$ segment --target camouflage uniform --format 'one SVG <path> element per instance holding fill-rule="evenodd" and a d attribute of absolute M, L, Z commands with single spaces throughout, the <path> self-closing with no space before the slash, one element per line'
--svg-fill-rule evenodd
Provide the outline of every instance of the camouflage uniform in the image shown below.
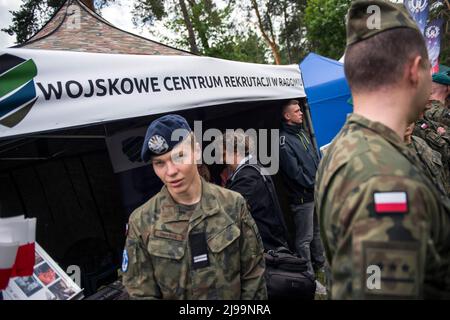
<path fill-rule="evenodd" d="M 129 231 L 126 242 L 126 250 L 128 254 L 128 268 L 123 274 L 123 282 L 132 299 L 267 299 L 266 284 L 264 278 L 263 246 L 256 225 L 247 208 L 246 203 L 241 195 L 206 182 L 202 179 L 202 194 L 201 201 L 191 214 L 180 212 L 180 206 L 173 201 L 166 187 L 146 203 L 132 213 L 129 222 Z M 205 233 L 209 266 L 193 268 L 193 255 L 189 240 L 191 234 Z"/>
<path fill-rule="evenodd" d="M 434 121 L 442 126 L 445 126 L 447 130 L 450 125 L 450 111 L 445 105 L 445 104 L 440 101 L 436 100 L 432 100 L 429 104 L 429 108 L 425 111 L 425 117 L 430 120 Z"/>
<path fill-rule="evenodd" d="M 448 195 L 450 194 L 450 178 L 448 173 L 448 169 L 443 164 L 441 160 L 441 155 L 436 151 L 430 148 L 426 142 L 422 138 L 414 136 L 411 136 L 411 143 L 407 145 L 417 156 L 420 161 L 425 172 L 428 176 L 435 184 L 439 190 Z"/>
<path fill-rule="evenodd" d="M 351 114 L 346 123 L 320 163 L 316 187 L 316 206 L 321 222 L 322 235 L 332 273 L 332 299 L 365 298 L 385 298 L 450 297 L 450 210 L 448 199 L 437 190 L 423 173 L 417 159 L 394 131 L 380 123 L 371 121 L 357 114 Z M 406 211 L 401 213 L 382 212 L 375 200 L 378 194 L 391 193 L 395 191 L 406 195 Z M 367 286 L 369 265 L 377 265 L 381 271 L 381 289 L 371 289 Z"/>
<path fill-rule="evenodd" d="M 431 120 L 424 118 L 418 120 L 415 124 L 413 135 L 421 138 L 434 150 L 440 153 L 444 166 L 448 167 L 450 164 L 450 148 L 449 139 L 447 136 L 448 132 L 443 137 L 437 132 L 438 124 Z"/>

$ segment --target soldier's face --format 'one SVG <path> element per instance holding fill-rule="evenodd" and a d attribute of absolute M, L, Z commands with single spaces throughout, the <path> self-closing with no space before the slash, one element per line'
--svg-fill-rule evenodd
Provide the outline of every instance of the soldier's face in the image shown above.
<path fill-rule="evenodd" d="M 173 195 L 179 195 L 188 192 L 198 175 L 196 160 L 200 151 L 198 145 L 192 146 L 191 142 L 191 138 L 187 138 L 186 140 L 175 147 L 172 151 L 160 156 L 156 156 L 152 158 L 152 165 L 155 173 L 167 187 L 169 192 Z"/>
<path fill-rule="evenodd" d="M 288 123 L 293 124 L 301 124 L 303 121 L 303 113 L 302 113 L 299 105 L 297 104 L 292 104 L 287 109 L 285 113 L 285 117 Z"/>

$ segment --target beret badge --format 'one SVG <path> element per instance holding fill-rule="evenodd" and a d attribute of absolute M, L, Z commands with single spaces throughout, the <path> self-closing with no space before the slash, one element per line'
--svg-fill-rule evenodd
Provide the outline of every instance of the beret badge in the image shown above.
<path fill-rule="evenodd" d="M 149 139 L 148 146 L 151 151 L 157 154 L 161 154 L 167 151 L 169 147 L 166 141 L 162 136 L 158 135 L 154 135 Z"/>

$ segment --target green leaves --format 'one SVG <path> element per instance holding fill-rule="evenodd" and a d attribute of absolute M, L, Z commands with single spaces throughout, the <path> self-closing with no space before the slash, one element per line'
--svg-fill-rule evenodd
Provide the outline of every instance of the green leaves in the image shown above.
<path fill-rule="evenodd" d="M 317 53 L 331 58 L 338 59 L 342 56 L 345 50 L 346 41 L 345 20 L 345 16 L 348 10 L 351 0 L 308 0 L 305 12 L 305 22 L 310 49 Z"/>

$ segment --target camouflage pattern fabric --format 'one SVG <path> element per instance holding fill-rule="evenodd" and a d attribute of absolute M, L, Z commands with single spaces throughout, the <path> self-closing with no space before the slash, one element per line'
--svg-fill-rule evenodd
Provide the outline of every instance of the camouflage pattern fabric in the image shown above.
<path fill-rule="evenodd" d="M 439 124 L 427 118 L 417 120 L 413 131 L 413 135 L 421 138 L 434 150 L 440 153 L 442 162 L 444 166 L 448 167 L 450 164 L 450 147 L 448 133 L 442 137 L 437 131 Z"/>
<path fill-rule="evenodd" d="M 447 131 L 449 126 L 450 128 L 450 110 L 440 101 L 436 100 L 432 100 L 429 104 L 429 108 L 425 111 L 425 117 L 443 126 L 447 127 Z"/>
<path fill-rule="evenodd" d="M 443 166 L 440 154 L 436 151 L 431 148 L 421 137 L 411 136 L 411 143 L 407 145 L 417 156 L 421 163 L 425 173 L 427 174 L 431 181 L 435 183 L 439 190 L 448 195 L 450 195 L 450 179 L 448 167 Z"/>
<path fill-rule="evenodd" d="M 241 195 L 206 182 L 202 178 L 202 196 L 201 201 L 191 214 L 181 212 L 165 187 L 155 196 L 132 213 L 129 222 L 129 229 L 125 248 L 128 258 L 128 267 L 123 273 L 123 283 L 132 299 L 267 299 L 266 283 L 264 277 L 265 264 L 263 257 L 263 245 L 255 223 L 248 210 L 245 200 Z M 206 236 L 209 266 L 195 269 L 191 266 L 193 259 L 189 242 L 189 234 L 204 232 Z"/>
<path fill-rule="evenodd" d="M 406 10 L 402 4 L 395 4 L 389 1 L 377 0 L 368 1 L 366 0 L 358 0 L 353 1 L 347 16 L 347 46 L 369 38 L 379 33 L 395 28 L 410 28 L 416 30 L 420 33 L 417 25 Z M 373 19 L 374 10 L 372 10 L 373 6 L 377 6 L 380 10 L 380 25 L 375 27 L 370 24 Z"/>
<path fill-rule="evenodd" d="M 357 114 L 352 114 L 326 153 L 319 166 L 316 184 L 316 208 L 320 218 L 322 235 L 332 275 L 331 295 L 333 299 L 391 298 L 450 297 L 450 207 L 449 200 L 435 188 L 431 182 L 423 173 L 417 158 L 410 151 L 399 136 L 389 128 L 380 123 L 371 121 Z M 406 210 L 394 212 L 382 212 L 375 196 L 394 193 L 406 195 Z M 373 266 L 377 266 L 381 273 L 379 289 L 368 285 L 368 273 Z"/>

